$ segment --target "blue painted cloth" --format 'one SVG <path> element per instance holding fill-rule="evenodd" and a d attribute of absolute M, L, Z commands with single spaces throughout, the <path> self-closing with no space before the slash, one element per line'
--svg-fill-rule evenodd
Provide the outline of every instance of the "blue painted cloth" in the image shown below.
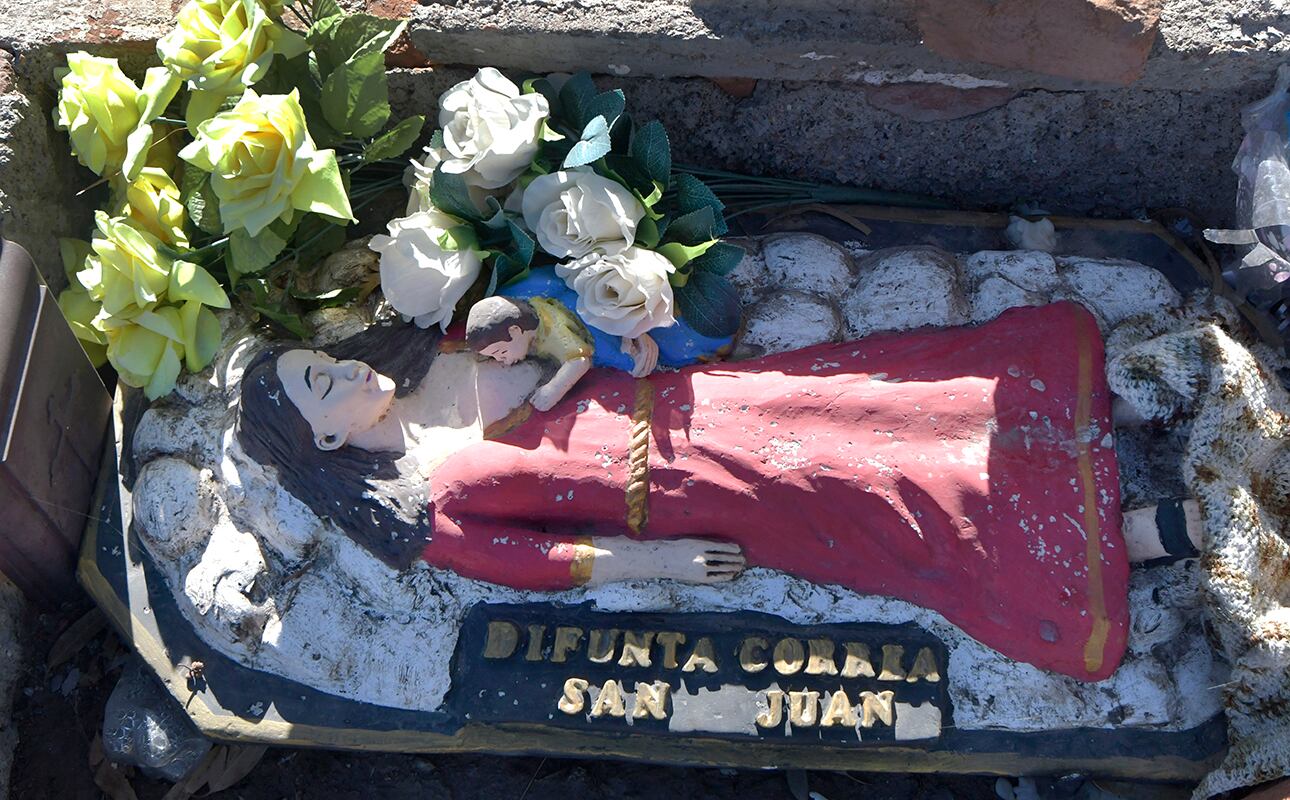
<path fill-rule="evenodd" d="M 659 365 L 676 368 L 696 363 L 703 357 L 712 357 L 722 348 L 730 345 L 734 337 L 714 338 L 700 335 L 679 318 L 674 325 L 648 331 L 659 347 Z M 499 294 L 520 299 L 541 296 L 560 301 L 576 313 L 577 294 L 557 277 L 552 267 L 540 267 L 532 270 L 525 278 L 504 288 Z M 588 324 L 595 346 L 593 365 L 631 371 L 632 359 L 621 351 L 621 338 L 608 334 Z"/>

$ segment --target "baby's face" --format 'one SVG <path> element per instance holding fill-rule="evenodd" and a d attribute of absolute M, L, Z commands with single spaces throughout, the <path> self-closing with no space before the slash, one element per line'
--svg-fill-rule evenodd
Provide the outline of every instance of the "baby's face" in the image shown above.
<path fill-rule="evenodd" d="M 480 354 L 498 361 L 503 364 L 510 365 L 517 363 L 527 357 L 533 339 L 536 331 L 524 331 L 515 325 L 511 325 L 508 331 L 511 337 L 507 340 L 495 342 L 481 349 Z"/>

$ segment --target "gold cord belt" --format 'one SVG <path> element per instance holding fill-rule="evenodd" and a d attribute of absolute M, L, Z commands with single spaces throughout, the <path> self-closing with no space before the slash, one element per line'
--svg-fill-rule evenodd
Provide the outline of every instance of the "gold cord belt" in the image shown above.
<path fill-rule="evenodd" d="M 654 387 L 648 379 L 638 379 L 636 383 L 635 400 L 632 416 L 629 445 L 628 476 L 626 487 L 627 523 L 629 530 L 638 536 L 648 521 L 649 463 L 650 431 L 654 400 Z"/>

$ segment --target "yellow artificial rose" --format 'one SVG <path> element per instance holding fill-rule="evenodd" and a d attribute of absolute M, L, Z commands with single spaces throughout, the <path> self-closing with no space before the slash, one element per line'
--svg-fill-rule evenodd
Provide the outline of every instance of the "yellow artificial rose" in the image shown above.
<path fill-rule="evenodd" d="M 84 240 L 69 238 L 60 238 L 58 242 L 65 275 L 70 285 L 74 287 L 79 285 L 77 274 L 86 268 L 86 260 L 93 254 L 90 242 Z"/>
<path fill-rule="evenodd" d="M 157 42 L 157 51 L 163 63 L 188 84 L 193 93 L 190 97 L 187 118 L 191 129 L 210 117 L 226 97 L 237 96 L 264 76 L 276 53 L 290 59 L 306 51 L 308 46 L 304 39 L 281 24 L 266 6 L 257 0 L 191 0 L 178 12 L 176 28 Z"/>
<path fill-rule="evenodd" d="M 143 389 L 147 398 L 152 400 L 167 394 L 172 390 L 183 366 L 191 372 L 198 372 L 209 364 L 218 348 L 221 333 L 218 321 L 212 312 L 197 300 L 190 300 L 181 306 L 165 305 L 143 313 L 131 320 L 109 321 L 106 326 L 107 358 L 127 385 Z"/>
<path fill-rule="evenodd" d="M 68 54 L 66 67 L 54 71 L 60 85 L 58 103 L 52 114 L 57 128 L 68 131 L 73 152 L 81 163 L 97 174 L 111 177 L 120 172 L 131 181 L 142 168 L 153 142 L 154 134 L 151 122 L 162 113 L 179 88 L 179 80 L 162 67 L 148 70 L 142 91 L 121 70 L 116 59 L 96 57 L 82 52 Z"/>
<path fill-rule="evenodd" d="M 269 16 L 275 19 L 281 19 L 286 4 L 286 0 L 260 0 Z"/>
<path fill-rule="evenodd" d="M 127 186 L 116 215 L 126 217 L 138 228 L 151 234 L 171 248 L 188 249 L 189 242 L 185 229 L 187 217 L 179 188 L 166 172 L 153 168 L 144 168 L 137 179 Z"/>
<path fill-rule="evenodd" d="M 106 346 L 107 340 L 105 334 L 94 326 L 94 322 L 101 312 L 101 304 L 91 298 L 87 291 L 79 287 L 72 287 L 61 292 L 58 298 L 58 304 L 70 327 L 95 368 L 101 367 L 106 360 Z"/>
<path fill-rule="evenodd" d="M 226 234 L 242 229 L 254 237 L 276 220 L 289 221 L 297 211 L 318 213 L 336 219 L 353 221 L 353 214 L 333 150 L 318 150 L 309 133 L 296 90 L 288 95 L 259 95 L 248 89 L 236 106 L 200 124 L 196 138 L 179 153 L 181 158 L 212 175 L 212 187 L 219 200 L 220 217 Z"/>
<path fill-rule="evenodd" d="M 156 236 L 141 230 L 124 217 L 112 217 L 99 210 L 96 214 L 96 234 L 91 244 L 93 251 L 77 278 L 93 299 L 101 303 L 107 316 L 129 318 L 154 307 L 161 299 L 169 284 L 172 261 L 160 250 L 161 242 Z"/>
<path fill-rule="evenodd" d="M 179 165 L 178 154 L 180 147 L 186 141 L 185 129 L 174 125 L 153 123 L 153 143 L 147 154 L 144 167 L 160 169 L 168 174 L 177 174 L 177 169 Z"/>
<path fill-rule="evenodd" d="M 59 238 L 59 246 L 65 274 L 69 282 L 69 287 L 60 293 L 57 302 L 71 329 L 96 368 L 102 365 L 106 358 L 106 339 L 102 331 L 95 327 L 95 322 L 101 313 L 101 304 L 92 298 L 77 279 L 77 274 L 83 270 L 92 251 L 89 241 L 68 238 Z"/>

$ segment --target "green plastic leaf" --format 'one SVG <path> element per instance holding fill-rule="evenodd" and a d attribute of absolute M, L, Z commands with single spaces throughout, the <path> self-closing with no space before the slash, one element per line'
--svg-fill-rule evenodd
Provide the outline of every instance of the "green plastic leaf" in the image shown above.
<path fill-rule="evenodd" d="M 636 160 L 629 156 L 615 153 L 605 156 L 606 176 L 618 181 L 633 191 L 640 199 L 644 200 L 655 191 L 655 183 L 639 164 Z"/>
<path fill-rule="evenodd" d="M 365 162 L 377 161 L 399 157 L 409 149 L 420 135 L 425 122 L 425 116 L 417 115 L 405 119 L 370 143 L 364 150 L 363 157 Z"/>
<path fill-rule="evenodd" d="M 335 157 L 331 152 L 320 151 L 315 153 L 296 187 L 293 196 L 298 206 L 306 211 L 323 215 L 335 221 L 355 221 L 345 182 Z M 300 201 L 305 201 L 306 205 L 300 207 Z"/>
<path fill-rule="evenodd" d="M 558 118 L 562 115 L 563 109 L 558 93 L 547 78 L 532 78 L 525 81 L 522 88 L 523 93 L 531 93 L 535 92 L 543 95 L 548 103 L 549 112 L 552 117 Z"/>
<path fill-rule="evenodd" d="M 638 222 L 635 236 L 634 245 L 648 249 L 653 249 L 658 245 L 660 237 L 660 232 L 656 221 L 649 216 L 645 216 Z"/>
<path fill-rule="evenodd" d="M 462 219 L 475 221 L 480 219 L 481 215 L 470 195 L 468 187 L 462 175 L 447 173 L 440 167 L 435 171 L 430 192 L 430 199 L 433 205 L 443 212 Z"/>
<path fill-rule="evenodd" d="M 499 241 L 510 241 L 510 234 L 508 228 L 509 219 L 501 203 L 494 196 L 484 198 L 487 210 L 483 216 L 484 225 L 492 231 L 487 238 L 491 241 L 499 231 L 503 234 Z"/>
<path fill-rule="evenodd" d="M 599 116 L 604 117 L 609 126 L 613 126 L 625 109 L 625 95 L 621 89 L 614 89 L 595 96 L 588 105 L 586 112 L 589 119 Z"/>
<path fill-rule="evenodd" d="M 76 274 L 85 268 L 85 262 L 92 252 L 92 248 L 90 242 L 78 239 L 61 237 L 58 241 L 64 272 L 70 285 L 74 287 L 80 285 Z"/>
<path fill-rule="evenodd" d="M 630 150 L 631 155 L 650 178 L 666 187 L 670 181 L 672 165 L 669 140 L 664 126 L 659 121 L 652 121 L 638 128 L 632 140 Z"/>
<path fill-rule="evenodd" d="M 311 10 L 311 15 L 316 25 L 318 21 L 324 20 L 328 18 L 342 15 L 343 11 L 335 0 L 314 0 Z"/>
<path fill-rule="evenodd" d="M 308 35 L 322 77 L 329 76 L 342 65 L 367 57 L 381 54 L 392 45 L 404 31 L 407 22 L 382 18 L 366 14 L 356 14 L 347 16 L 332 17 L 316 22 Z"/>
<path fill-rule="evenodd" d="M 277 220 L 252 238 L 245 229 L 237 229 L 229 235 L 229 258 L 232 266 L 239 274 L 249 274 L 257 272 L 271 265 L 283 251 L 294 232 L 301 215 L 297 214 L 291 224 Z"/>
<path fill-rule="evenodd" d="M 589 74 L 584 71 L 571 76 L 560 89 L 559 98 L 562 110 L 561 121 L 575 130 L 581 130 L 591 119 L 593 115 L 589 113 L 591 106 L 597 95 L 595 85 Z"/>
<path fill-rule="evenodd" d="M 213 313 L 200 302 L 191 299 L 182 306 L 179 313 L 183 335 L 185 365 L 190 372 L 199 372 L 209 364 L 218 350 L 221 337 L 219 322 Z"/>
<path fill-rule="evenodd" d="M 345 227 L 334 223 L 318 215 L 311 214 L 306 216 L 299 226 L 295 238 L 296 245 L 295 256 L 298 270 L 307 270 L 322 259 L 341 248 L 346 240 Z"/>
<path fill-rule="evenodd" d="M 181 196 L 189 217 L 200 230 L 208 234 L 219 235 L 223 230 L 219 212 L 219 202 L 211 186 L 209 173 L 204 172 L 192 165 L 184 165 L 181 181 Z"/>
<path fill-rule="evenodd" d="M 737 268 L 744 258 L 745 253 L 743 249 L 737 246 L 723 242 L 718 242 L 710 247 L 704 254 L 694 259 L 688 266 L 695 272 L 708 272 L 718 275 L 727 275 Z"/>
<path fill-rule="evenodd" d="M 292 289 L 291 296 L 318 308 L 330 308 L 343 306 L 349 304 L 360 296 L 360 287 L 344 287 L 323 292 L 315 293 L 306 293 Z"/>
<path fill-rule="evenodd" d="M 740 320 L 740 307 L 737 290 L 726 277 L 710 272 L 694 272 L 686 285 L 674 291 L 680 318 L 701 335 L 717 338 L 731 336 L 738 331 Z"/>
<path fill-rule="evenodd" d="M 345 138 L 326 119 L 321 106 L 321 89 L 323 78 L 319 70 L 317 56 L 312 54 L 291 59 L 276 58 L 268 74 L 256 86 L 257 91 L 265 87 L 261 93 L 285 94 L 294 89 L 299 92 L 299 101 L 304 111 L 309 131 L 316 144 L 322 148 L 333 147 Z"/>
<path fill-rule="evenodd" d="M 446 251 L 480 250 L 479 240 L 472 225 L 466 224 L 460 224 L 452 227 L 444 231 L 437 239 L 437 244 Z"/>
<path fill-rule="evenodd" d="M 611 145 L 607 120 L 602 116 L 596 116 L 587 124 L 582 133 L 580 140 L 571 148 L 562 165 L 563 169 L 568 169 L 587 165 L 598 160 L 610 152 Z"/>
<path fill-rule="evenodd" d="M 323 83 L 321 93 L 321 106 L 325 120 L 340 133 L 362 138 L 375 135 L 384 126 L 390 115 L 389 95 L 383 55 L 379 50 L 338 65 Z"/>
<path fill-rule="evenodd" d="M 673 219 L 666 229 L 666 237 L 669 241 L 692 245 L 703 243 L 717 237 L 714 232 L 715 222 L 712 209 L 705 206 Z"/>
<path fill-rule="evenodd" d="M 276 308 L 265 305 L 252 304 L 251 308 L 259 314 L 275 323 L 299 339 L 308 339 L 312 334 L 310 327 L 299 314 L 292 313 L 280 308 Z"/>
<path fill-rule="evenodd" d="M 486 295 L 491 295 L 496 289 L 517 281 L 528 275 L 531 262 L 536 250 L 536 243 L 522 228 L 512 221 L 507 220 L 512 239 L 512 246 L 505 252 L 499 253 L 494 260 L 493 269 Z"/>
<path fill-rule="evenodd" d="M 352 60 L 357 57 L 381 53 L 390 48 L 402 34 L 408 24 L 406 20 L 390 19 L 362 13 L 345 16 L 336 27 L 332 39 L 339 52 L 348 54 L 346 60 Z"/>
<path fill-rule="evenodd" d="M 711 247 L 716 244 L 716 239 L 702 244 L 692 246 L 674 242 L 663 245 L 657 248 L 657 252 L 667 258 L 679 272 L 684 269 L 683 275 L 690 271 L 685 267 L 694 259 L 702 255 Z M 672 280 L 673 285 L 682 285 L 685 281 Z"/>
<path fill-rule="evenodd" d="M 514 221 L 508 219 L 508 225 L 514 245 L 513 256 L 526 267 L 530 264 L 536 250 L 536 242 L 523 228 Z"/>
<path fill-rule="evenodd" d="M 714 219 L 713 231 L 715 236 L 725 235 L 729 230 L 724 218 L 724 205 L 702 181 L 691 175 L 683 173 L 676 176 L 673 187 L 676 191 L 677 213 L 683 215 L 705 207 L 710 208 Z"/>

